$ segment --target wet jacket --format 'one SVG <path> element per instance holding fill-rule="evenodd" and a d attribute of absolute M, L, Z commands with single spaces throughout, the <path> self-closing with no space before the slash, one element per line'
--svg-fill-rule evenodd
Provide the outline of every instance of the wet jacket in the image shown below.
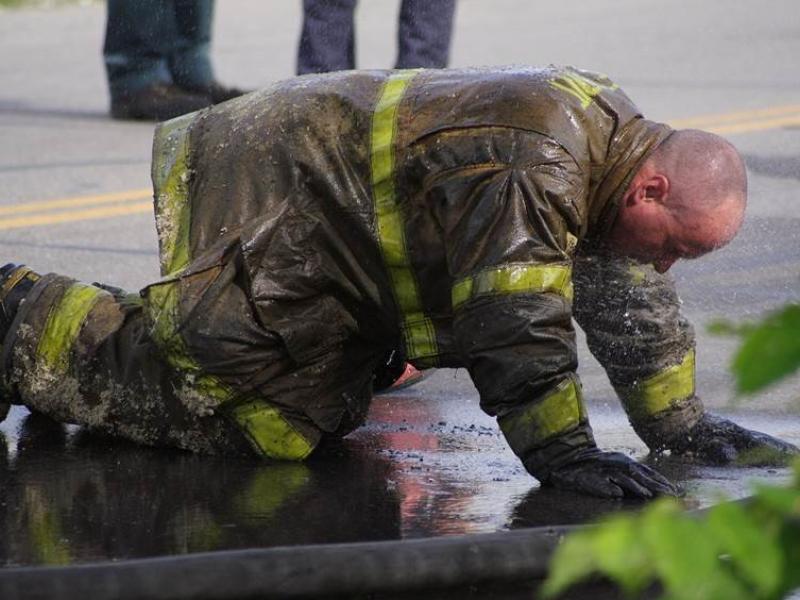
<path fill-rule="evenodd" d="M 266 454 L 302 459 L 326 433 L 341 435 L 363 422 L 369 401 L 371 370 L 388 349 L 399 346 L 417 367 L 466 367 L 480 394 L 481 407 L 496 418 L 509 443 L 530 472 L 541 479 L 578 449 L 594 444 L 581 396 L 573 325 L 573 280 L 589 282 L 576 290 L 584 309 L 575 311 L 621 396 L 638 431 L 654 446 L 665 436 L 664 424 L 676 415 L 682 424 L 697 414 L 691 330 L 679 314 L 671 282 L 648 267 L 600 256 L 594 249 L 613 222 L 619 197 L 648 153 L 671 133 L 667 126 L 645 120 L 621 89 L 606 77 L 570 68 L 507 68 L 497 69 L 350 72 L 292 79 L 217 107 L 163 124 L 156 133 L 153 168 L 163 281 L 144 290 L 145 305 L 154 323 L 154 334 L 175 367 L 191 374 L 206 394 L 219 387 L 243 390 L 238 364 L 249 361 L 246 344 L 226 345 L 229 331 L 257 327 L 276 335 L 304 384 L 295 389 L 285 387 L 263 400 L 284 420 L 280 435 L 297 434 L 301 441 L 280 446 L 255 443 Z M 236 265 L 227 283 L 244 290 L 250 302 L 236 309 L 202 301 L 214 289 L 223 265 Z M 219 392 L 220 402 L 244 407 L 231 412 L 256 438 L 273 435 L 255 424 L 257 409 L 237 393 Z M 607 304 L 609 322 L 588 313 L 598 301 Z M 633 329 L 613 317 L 625 311 Z M 247 313 L 247 326 L 237 324 L 236 312 Z M 637 336 L 654 346 L 638 348 Z"/>

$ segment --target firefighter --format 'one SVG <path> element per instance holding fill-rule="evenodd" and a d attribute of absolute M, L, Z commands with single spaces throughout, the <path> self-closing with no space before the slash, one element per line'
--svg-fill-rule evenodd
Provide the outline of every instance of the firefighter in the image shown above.
<path fill-rule="evenodd" d="M 694 130 L 679 131 L 643 118 L 626 94 L 607 77 L 575 69 L 514 67 L 498 69 L 363 71 L 294 78 L 228 103 L 161 124 L 155 134 L 153 172 L 162 278 L 137 294 L 10 265 L 3 269 L 2 304 L 4 398 L 53 417 L 146 444 L 176 446 L 198 452 L 252 454 L 276 459 L 303 460 L 327 437 L 345 435 L 365 421 L 375 368 L 395 348 L 415 367 L 466 367 L 479 392 L 482 409 L 495 417 L 510 447 L 540 483 L 600 496 L 650 497 L 679 491 L 656 471 L 622 454 L 602 451 L 595 444 L 582 398 L 572 317 L 585 329 L 591 350 L 604 366 L 637 432 L 652 450 L 684 453 L 701 462 L 728 463 L 757 455 L 765 462 L 781 462 L 798 452 L 794 446 L 707 414 L 695 390 L 694 339 L 666 270 L 678 258 L 694 258 L 729 242 L 742 222 L 746 198 L 746 172 L 736 149 L 717 136 Z"/>

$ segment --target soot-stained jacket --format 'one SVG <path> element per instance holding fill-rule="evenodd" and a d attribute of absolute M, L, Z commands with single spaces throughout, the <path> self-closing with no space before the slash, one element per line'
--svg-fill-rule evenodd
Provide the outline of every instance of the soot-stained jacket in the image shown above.
<path fill-rule="evenodd" d="M 388 348 L 399 347 L 416 367 L 466 367 L 480 394 L 482 409 L 496 417 L 509 444 L 531 473 L 542 479 L 579 449 L 594 444 L 582 400 L 572 316 L 585 328 L 590 347 L 606 369 L 638 433 L 653 447 L 694 423 L 702 407 L 694 394 L 693 332 L 680 315 L 672 281 L 651 268 L 595 252 L 614 219 L 619 198 L 646 155 L 672 132 L 667 126 L 644 119 L 625 93 L 606 77 L 571 68 L 515 68 L 349 72 L 292 79 L 219 106 L 163 124 L 156 133 L 153 168 L 163 281 L 144 290 L 145 305 L 155 324 L 154 335 L 176 368 L 217 377 L 236 390 L 247 383 L 248 346 L 225 344 L 233 330 L 256 326 L 274 335 L 291 360 L 298 383 L 262 398 L 303 442 L 272 452 L 270 442 L 257 444 L 264 453 L 302 459 L 325 434 L 344 434 L 363 421 L 369 401 L 371 372 Z M 204 303 L 220 265 L 236 265 L 229 283 L 246 292 L 247 307 L 232 309 L 222 302 Z M 247 410 L 235 418 L 247 423 Z"/>

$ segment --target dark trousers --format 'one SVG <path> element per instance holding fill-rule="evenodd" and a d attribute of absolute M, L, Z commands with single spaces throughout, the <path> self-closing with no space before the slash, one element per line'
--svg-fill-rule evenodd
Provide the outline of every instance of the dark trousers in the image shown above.
<path fill-rule="evenodd" d="M 206 85 L 214 79 L 209 54 L 214 0 L 108 0 L 106 31 L 103 53 L 110 90 L 113 97 L 127 94 L 156 83 L 174 83 L 181 86 L 198 87 Z"/>
<path fill-rule="evenodd" d="M 355 68 L 355 31 L 354 16 L 357 0 L 304 0 L 304 17 L 298 56 L 297 74 L 328 72 Z M 439 68 L 447 66 L 456 0 L 403 0 L 400 11 L 398 29 L 398 54 L 395 68 L 412 68 L 416 67 Z"/>

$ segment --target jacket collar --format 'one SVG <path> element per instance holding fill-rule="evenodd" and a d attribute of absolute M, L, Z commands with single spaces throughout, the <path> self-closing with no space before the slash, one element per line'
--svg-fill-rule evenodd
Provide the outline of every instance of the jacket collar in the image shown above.
<path fill-rule="evenodd" d="M 637 118 L 630 121 L 614 135 L 611 141 L 606 161 L 600 170 L 600 175 L 595 185 L 590 204 L 588 236 L 596 241 L 600 240 L 611 228 L 616 218 L 620 201 L 633 177 L 649 154 L 674 132 L 669 126 L 641 118 Z"/>

